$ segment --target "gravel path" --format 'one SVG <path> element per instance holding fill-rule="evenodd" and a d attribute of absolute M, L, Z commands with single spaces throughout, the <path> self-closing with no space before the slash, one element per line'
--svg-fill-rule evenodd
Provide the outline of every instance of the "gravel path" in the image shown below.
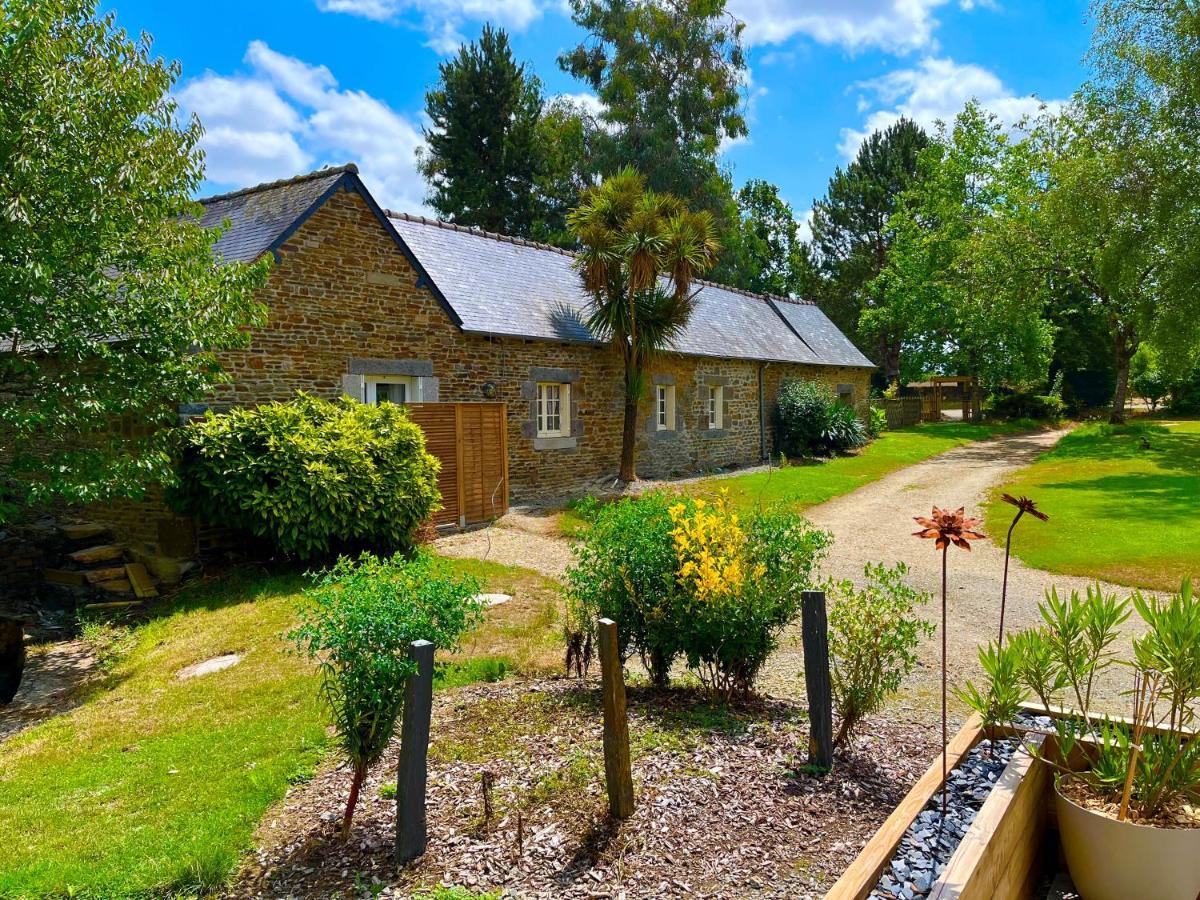
<path fill-rule="evenodd" d="M 968 515 L 979 515 L 989 490 L 1051 448 L 1068 430 L 1060 429 L 999 437 L 963 446 L 891 474 L 856 491 L 810 509 L 806 514 L 818 526 L 832 531 L 836 541 L 825 571 L 839 579 L 861 580 L 863 565 L 875 561 L 907 563 L 910 583 L 935 595 L 926 612 L 931 621 L 940 615 L 941 560 L 931 541 L 910 536 L 917 528 L 912 516 L 929 514 L 933 505 L 952 508 L 965 505 Z M 951 547 L 949 562 L 949 670 L 952 684 L 977 671 L 977 645 L 996 638 L 1004 563 L 1004 547 L 986 540 L 975 542 L 970 554 Z M 1053 574 L 1029 567 L 1014 557 L 1010 562 L 1006 633 L 1038 623 L 1037 605 L 1048 588 L 1056 586 L 1060 594 L 1083 590 L 1095 581 L 1083 578 Z M 913 692 L 933 702 L 939 679 L 940 638 L 936 637 L 920 648 L 924 667 L 912 680 Z M 770 680 L 779 688 L 803 668 L 799 650 L 789 642 L 771 663 Z M 1055 526 L 1025 517 L 1018 527 L 1017 541 L 1021 530 Z M 1107 700 L 1123 705 L 1116 693 L 1128 686 L 1111 684 L 1103 691 Z M 986 532 L 1003 534 L 1010 522 L 1006 520 L 983 525 Z M 1130 588 L 1106 585 L 1121 597 L 1129 596 Z"/>
<path fill-rule="evenodd" d="M 557 529 L 557 514 L 530 507 L 515 507 L 490 526 L 436 539 L 433 544 L 438 553 L 448 556 L 483 559 L 505 565 L 520 566 L 553 578 L 560 578 L 571 561 L 570 543 Z"/>

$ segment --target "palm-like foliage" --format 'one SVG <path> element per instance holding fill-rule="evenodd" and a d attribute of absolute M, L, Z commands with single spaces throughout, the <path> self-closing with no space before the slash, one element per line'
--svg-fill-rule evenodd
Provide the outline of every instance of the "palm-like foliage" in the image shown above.
<path fill-rule="evenodd" d="M 643 176 L 628 167 L 587 192 L 567 223 L 582 247 L 576 263 L 584 286 L 592 298 L 588 327 L 609 339 L 622 355 L 625 371 L 625 408 L 620 477 L 625 482 L 635 480 L 634 449 L 638 404 L 646 390 L 645 370 L 654 355 L 665 348 L 682 332 L 694 308 L 694 281 L 715 264 L 719 250 L 710 213 L 690 211 L 680 198 L 648 191 Z"/>

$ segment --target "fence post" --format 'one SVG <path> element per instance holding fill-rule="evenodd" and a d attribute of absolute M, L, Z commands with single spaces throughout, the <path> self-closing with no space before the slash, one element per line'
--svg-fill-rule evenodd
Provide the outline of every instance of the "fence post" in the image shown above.
<path fill-rule="evenodd" d="M 625 819 L 633 813 L 634 803 L 629 744 L 625 688 L 619 650 L 617 622 L 601 617 L 598 625 L 604 719 L 603 740 L 606 779 L 610 814 L 617 819 Z"/>
<path fill-rule="evenodd" d="M 411 643 L 409 657 L 417 664 L 417 672 L 408 679 L 401 729 L 401 742 L 398 766 L 396 799 L 397 811 L 396 860 L 400 866 L 425 853 L 427 839 L 426 810 L 427 755 L 430 732 L 434 662 L 434 645 L 425 639 Z"/>
<path fill-rule="evenodd" d="M 810 728 L 809 765 L 827 770 L 833 767 L 832 695 L 830 675 L 825 591 L 803 591 L 802 596 L 802 629 L 806 690 L 809 704 Z"/>

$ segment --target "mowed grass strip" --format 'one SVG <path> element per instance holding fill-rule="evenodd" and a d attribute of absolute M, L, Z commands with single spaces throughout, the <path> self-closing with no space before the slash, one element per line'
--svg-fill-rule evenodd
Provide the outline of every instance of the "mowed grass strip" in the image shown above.
<path fill-rule="evenodd" d="M 1051 517 L 1049 522 L 1023 522 L 1014 540 L 1014 553 L 1031 566 L 1052 572 L 1096 578 L 1128 586 L 1177 591 L 1183 577 L 1200 578 L 1200 420 L 1115 426 L 1092 424 L 1079 427 L 993 494 L 985 512 L 992 537 L 1002 544 L 1013 509 L 999 500 L 1001 492 L 1030 496 Z"/>
<path fill-rule="evenodd" d="M 1006 423 L 929 423 L 908 428 L 886 431 L 859 453 L 825 461 L 801 462 L 767 472 L 708 479 L 696 483 L 688 489 L 695 494 L 711 494 L 720 490 L 727 491 L 731 504 L 744 511 L 779 504 L 798 512 L 851 492 L 902 468 L 928 459 L 954 448 L 1001 434 L 1023 430 L 1030 427 Z"/>
<path fill-rule="evenodd" d="M 225 883 L 252 842 L 259 820 L 294 781 L 312 774 L 329 744 L 314 665 L 293 652 L 283 636 L 294 624 L 305 577 L 239 570 L 220 582 L 186 588 L 171 607 L 133 632 L 130 648 L 80 706 L 0 743 L 0 897 L 156 897 L 211 888 Z M 544 670 L 561 654 L 554 637 L 559 601 L 555 583 L 527 570 L 451 559 L 451 568 L 478 576 L 486 589 L 514 594 L 511 601 L 488 611 L 486 622 L 467 642 L 463 654 L 442 659 L 445 688 L 500 677 L 512 669 Z M 183 681 L 176 676 L 183 667 L 227 653 L 243 654 L 242 662 L 222 671 Z"/>

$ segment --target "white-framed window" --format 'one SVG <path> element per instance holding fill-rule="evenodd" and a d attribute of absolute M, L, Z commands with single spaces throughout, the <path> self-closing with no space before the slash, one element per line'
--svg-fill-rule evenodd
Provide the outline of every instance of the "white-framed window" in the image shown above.
<path fill-rule="evenodd" d="M 570 383 L 540 382 L 537 386 L 537 437 L 565 437 L 570 435 Z"/>
<path fill-rule="evenodd" d="M 384 403 L 402 404 L 416 401 L 416 379 L 412 377 L 398 376 L 368 376 L 365 380 L 365 401 L 370 404 L 377 405 Z"/>
<path fill-rule="evenodd" d="M 657 431 L 675 431 L 675 385 L 660 384 L 655 386 L 655 425 Z"/>
<path fill-rule="evenodd" d="M 723 425 L 723 401 L 724 387 L 719 385 L 710 385 L 708 391 L 708 400 L 707 417 L 709 429 L 721 429 Z"/>

